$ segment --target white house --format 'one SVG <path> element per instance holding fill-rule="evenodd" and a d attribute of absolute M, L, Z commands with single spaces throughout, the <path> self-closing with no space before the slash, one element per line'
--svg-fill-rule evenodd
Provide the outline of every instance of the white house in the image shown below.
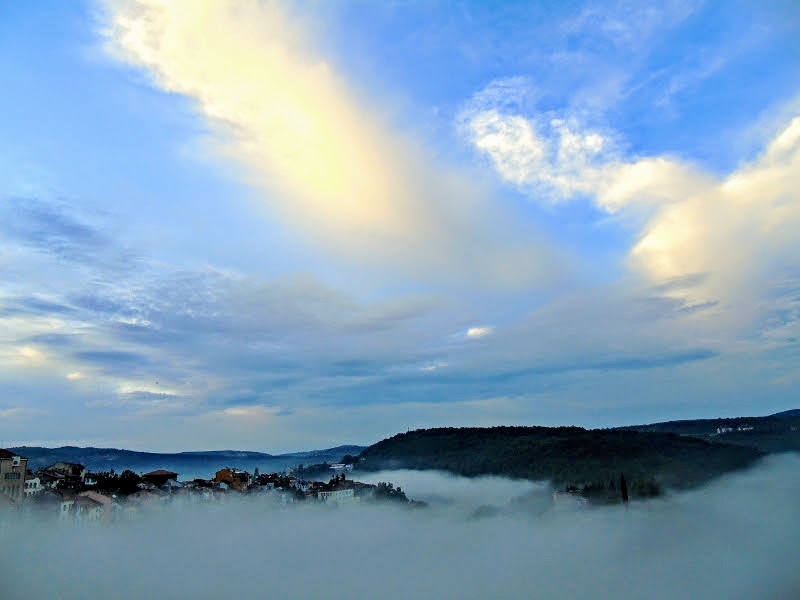
<path fill-rule="evenodd" d="M 335 463 L 330 465 L 330 469 L 337 471 L 352 471 L 354 465 L 350 464 L 339 463 Z"/>
<path fill-rule="evenodd" d="M 350 488 L 351 489 L 342 489 L 330 491 L 319 491 L 317 494 L 317 498 L 319 502 L 331 504 L 352 504 L 360 500 L 354 496 L 354 489 Z"/>
<path fill-rule="evenodd" d="M 42 492 L 44 488 L 39 477 L 31 474 L 27 474 L 25 479 L 24 488 L 24 493 L 26 498 Z"/>

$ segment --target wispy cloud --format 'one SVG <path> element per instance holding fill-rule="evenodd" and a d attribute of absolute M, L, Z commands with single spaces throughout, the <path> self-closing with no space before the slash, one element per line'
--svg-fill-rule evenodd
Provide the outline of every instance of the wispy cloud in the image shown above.
<path fill-rule="evenodd" d="M 145 70 L 159 88 L 189 97 L 214 133 L 213 143 L 219 153 L 238 162 L 247 180 L 260 188 L 272 211 L 307 240 L 329 253 L 364 266 L 398 269 L 407 276 L 504 285 L 537 282 L 549 276 L 552 253 L 542 241 L 532 241 L 515 228 L 511 215 L 490 206 L 479 185 L 469 174 L 434 159 L 422 144 L 396 132 L 380 115 L 382 111 L 356 96 L 333 65 L 319 55 L 304 24 L 282 5 L 270 3 L 192 2 L 109 2 L 106 29 L 110 50 L 123 60 Z"/>
<path fill-rule="evenodd" d="M 12 407 L 10 408 L 0 408 L 0 418 L 4 419 L 13 420 L 22 418 L 42 415 L 47 412 L 39 408 L 27 407 Z"/>
<path fill-rule="evenodd" d="M 715 286 L 704 301 L 718 300 L 720 293 L 742 292 L 789 263 L 798 250 L 798 237 L 792 234 L 800 224 L 800 189 L 796 175 L 800 170 L 800 117 L 795 117 L 778 132 L 759 157 L 721 179 L 688 162 L 667 156 L 657 156 L 625 159 L 600 135 L 554 119 L 545 127 L 536 117 L 504 112 L 502 108 L 471 104 L 462 117 L 467 133 L 476 150 L 489 156 L 499 177 L 526 190 L 536 201 L 564 201 L 578 196 L 589 198 L 598 208 L 608 213 L 644 221 L 630 254 L 630 264 L 648 278 L 663 282 L 700 273 L 709 274 L 708 283 Z"/>
<path fill-rule="evenodd" d="M 130 251 L 113 242 L 103 231 L 102 220 L 96 216 L 93 223 L 85 210 L 77 214 L 70 203 L 63 201 L 46 201 L 35 198 L 21 198 L 13 197 L 4 199 L 0 207 L 0 232 L 8 240 L 66 262 L 74 263 L 89 264 L 95 267 L 107 267 L 116 270 L 129 266 L 135 257 Z"/>
<path fill-rule="evenodd" d="M 672 0 L 655 5 L 632 2 L 625 0 L 582 7 L 577 14 L 566 20 L 561 26 L 562 31 L 569 35 L 579 35 L 584 39 L 603 38 L 628 52 L 640 51 L 643 43 L 649 43 L 656 33 L 675 26 L 701 7 L 702 3 L 683 0 Z"/>

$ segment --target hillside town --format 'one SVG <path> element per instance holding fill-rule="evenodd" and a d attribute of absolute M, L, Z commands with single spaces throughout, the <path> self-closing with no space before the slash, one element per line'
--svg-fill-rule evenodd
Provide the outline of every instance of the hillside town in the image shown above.
<path fill-rule="evenodd" d="M 352 470 L 352 464 L 315 465 L 317 474 L 324 468 L 329 476 L 327 481 L 313 481 L 297 477 L 293 468 L 279 473 L 260 474 L 257 468 L 252 473 L 233 467 L 219 469 L 211 479 L 196 478 L 189 481 L 180 481 L 178 472 L 160 469 L 138 474 L 129 470 L 121 472 L 89 472 L 84 465 L 66 462 L 57 462 L 34 471 L 27 470 L 28 459 L 5 449 L 0 449 L 0 526 L 19 516 L 57 519 L 64 522 L 107 523 L 117 519 L 132 517 L 144 511 L 175 502 L 185 502 L 193 504 L 222 502 L 230 498 L 246 496 L 268 500 L 281 505 L 305 502 L 332 505 L 350 505 L 366 502 L 393 501 L 416 507 L 423 504 L 408 499 L 402 489 L 390 483 L 369 484 L 356 481 L 347 476 Z"/>

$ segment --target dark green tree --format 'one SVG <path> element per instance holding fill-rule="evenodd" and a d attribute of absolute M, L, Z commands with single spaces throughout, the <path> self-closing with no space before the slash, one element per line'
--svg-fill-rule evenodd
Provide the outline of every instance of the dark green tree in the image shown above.
<path fill-rule="evenodd" d="M 119 490 L 121 494 L 129 495 L 138 491 L 138 485 L 142 482 L 142 478 L 137 474 L 130 470 L 124 470 L 119 477 Z"/>

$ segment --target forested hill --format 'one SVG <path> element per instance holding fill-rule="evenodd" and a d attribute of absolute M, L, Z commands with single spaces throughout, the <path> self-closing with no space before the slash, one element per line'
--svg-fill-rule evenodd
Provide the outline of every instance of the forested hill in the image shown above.
<path fill-rule="evenodd" d="M 442 428 L 418 430 L 400 434 L 372 445 L 361 453 L 357 469 L 376 470 L 389 468 L 440 469 L 467 476 L 499 475 L 536 480 L 549 480 L 560 486 L 605 485 L 624 474 L 627 480 L 657 481 L 661 486 L 686 487 L 702 484 L 719 475 L 749 466 L 765 453 L 755 448 L 711 442 L 672 433 L 644 432 L 629 430 L 588 430 L 577 427 L 494 427 L 490 428 Z"/>
<path fill-rule="evenodd" d="M 747 446 L 771 453 L 794 451 L 800 451 L 800 410 L 794 409 L 767 416 L 705 419 L 673 421 L 624 427 L 617 429 L 650 432 L 668 432 L 697 438 L 708 441 Z"/>

